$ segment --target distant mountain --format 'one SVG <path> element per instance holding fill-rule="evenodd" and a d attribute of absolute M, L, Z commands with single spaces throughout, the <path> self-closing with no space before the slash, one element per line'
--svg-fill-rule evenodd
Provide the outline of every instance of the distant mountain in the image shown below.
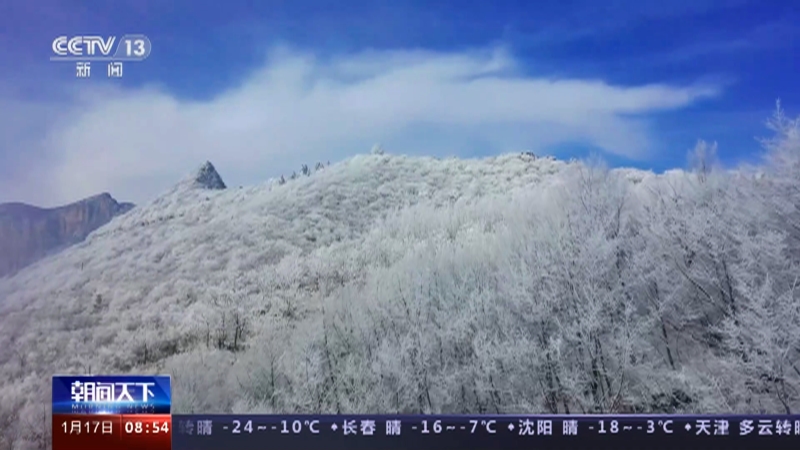
<path fill-rule="evenodd" d="M 51 253 L 58 251 L 83 240 L 93 231 L 109 222 L 112 218 L 131 210 L 134 205 L 130 203 L 118 203 L 108 192 L 59 207 L 46 209 L 22 203 L 0 203 L 0 277 L 13 273 Z"/>

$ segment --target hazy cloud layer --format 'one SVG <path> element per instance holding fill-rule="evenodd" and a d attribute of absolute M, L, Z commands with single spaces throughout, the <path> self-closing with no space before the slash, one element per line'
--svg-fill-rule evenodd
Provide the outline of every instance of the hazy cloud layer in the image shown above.
<path fill-rule="evenodd" d="M 21 200 L 49 206 L 106 191 L 121 199 L 142 202 L 152 198 L 208 158 L 214 162 L 229 185 L 248 184 L 294 170 L 301 164 L 338 159 L 367 151 L 372 144 L 380 141 L 389 152 L 442 155 L 528 150 L 543 151 L 558 143 L 578 142 L 597 146 L 612 154 L 642 159 L 652 156 L 653 147 L 646 120 L 648 113 L 677 109 L 719 92 L 713 85 L 684 86 L 652 85 L 632 87 L 610 86 L 598 80 L 528 78 L 517 69 L 514 57 L 501 49 L 444 54 L 419 51 L 369 52 L 326 59 L 284 47 L 270 52 L 263 65 L 241 83 L 204 102 L 181 100 L 156 87 L 123 91 L 94 80 L 66 102 L 15 108 L 13 125 L 2 125 L 4 153 L 13 148 L 17 157 L 2 156 L 0 201 Z M 9 111 L 10 100 L 0 98 L 2 111 Z M 41 121 L 41 111 L 48 111 L 48 120 Z"/>

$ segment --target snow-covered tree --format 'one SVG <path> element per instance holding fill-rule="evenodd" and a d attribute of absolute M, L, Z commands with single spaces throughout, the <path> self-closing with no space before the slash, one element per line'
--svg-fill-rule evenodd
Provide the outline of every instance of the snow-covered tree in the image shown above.
<path fill-rule="evenodd" d="M 783 412 L 800 410 L 800 300 L 797 287 L 800 270 L 800 219 L 798 120 L 788 120 L 780 109 L 770 123 L 776 135 L 764 142 L 766 161 L 755 168 L 724 168 L 713 158 L 715 147 L 701 142 L 693 153 L 692 170 L 673 170 L 660 174 L 630 169 L 609 169 L 594 161 L 565 162 L 516 154 L 470 160 L 358 155 L 301 182 L 261 188 L 210 191 L 184 185 L 102 227 L 82 243 L 0 282 L 0 450 L 33 448 L 47 436 L 35 430 L 48 400 L 44 373 L 168 373 L 173 376 L 175 412 L 374 412 L 379 413 Z"/>

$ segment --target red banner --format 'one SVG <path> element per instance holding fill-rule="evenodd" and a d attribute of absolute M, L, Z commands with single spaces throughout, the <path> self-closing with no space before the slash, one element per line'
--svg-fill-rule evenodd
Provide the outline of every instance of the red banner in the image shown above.
<path fill-rule="evenodd" d="M 59 414 L 53 416 L 53 450 L 171 450 L 172 432 L 171 415 L 120 415 L 106 414 L 98 415 L 76 414 Z"/>

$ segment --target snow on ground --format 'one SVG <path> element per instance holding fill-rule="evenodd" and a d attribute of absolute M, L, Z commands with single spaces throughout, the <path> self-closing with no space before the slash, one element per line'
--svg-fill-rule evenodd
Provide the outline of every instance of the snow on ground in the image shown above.
<path fill-rule="evenodd" d="M 140 206 L 93 233 L 86 241 L 0 282 L 0 433 L 21 448 L 40 438 L 34 424 L 49 401 L 50 376 L 55 373 L 167 373 L 173 376 L 175 411 L 344 412 L 572 412 L 658 410 L 707 411 L 781 408 L 783 402 L 798 408 L 798 393 L 770 394 L 751 384 L 763 374 L 732 361 L 728 340 L 743 333 L 731 327 L 728 301 L 786 295 L 783 282 L 790 270 L 777 233 L 746 233 L 767 214 L 741 211 L 759 203 L 750 195 L 732 200 L 730 192 L 751 189 L 746 180 L 732 189 L 733 178 L 720 173 L 699 184 L 697 175 L 680 171 L 660 175 L 628 169 L 610 171 L 580 163 L 514 154 L 476 160 L 426 158 L 377 154 L 357 156 L 283 183 L 272 180 L 260 186 L 214 190 L 197 188 L 189 177 L 150 204 Z M 757 276 L 777 261 L 784 264 L 773 286 Z M 784 312 L 782 320 L 768 326 L 789 330 L 799 314 Z M 761 355 L 760 364 L 781 364 L 777 357 Z M 781 349 L 798 340 L 775 335 Z M 742 369 L 721 380 L 720 371 L 734 366 Z M 727 386 L 749 389 L 749 394 L 726 391 Z M 719 284 L 724 277 L 739 277 L 735 283 Z"/>

